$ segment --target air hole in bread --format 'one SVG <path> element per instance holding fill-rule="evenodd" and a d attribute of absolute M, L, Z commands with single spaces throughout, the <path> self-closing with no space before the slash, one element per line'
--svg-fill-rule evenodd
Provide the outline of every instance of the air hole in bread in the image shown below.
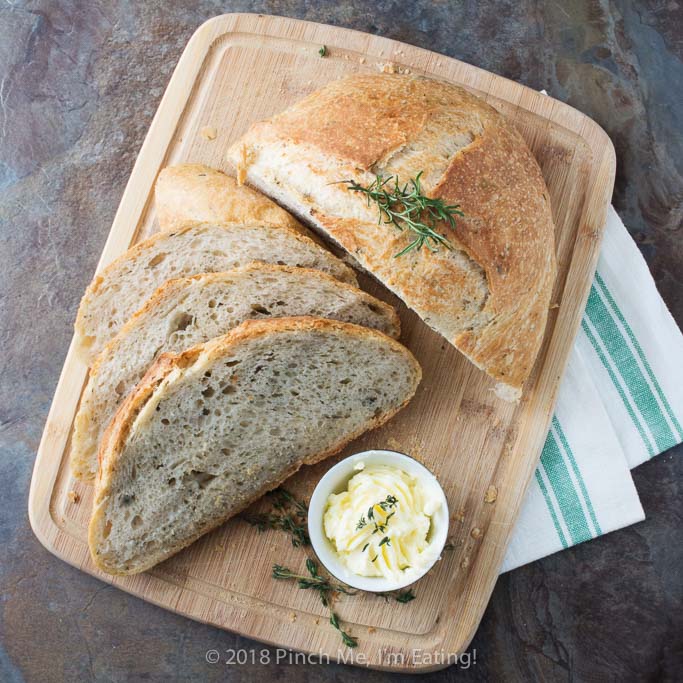
<path fill-rule="evenodd" d="M 208 307 L 212 309 L 216 307 L 216 302 L 214 299 L 210 299 L 208 303 Z"/>
<path fill-rule="evenodd" d="M 270 316 L 271 314 L 269 310 L 263 306 L 258 304 L 252 304 L 251 306 L 251 310 L 256 313 L 259 313 L 263 315 Z"/>
<path fill-rule="evenodd" d="M 120 396 L 124 394 L 126 390 L 126 385 L 124 381 L 122 381 L 117 384 L 115 388 L 115 392 Z"/>
<path fill-rule="evenodd" d="M 135 515 L 131 521 L 131 527 L 134 529 L 139 527 L 142 523 L 142 517 L 139 515 Z"/>
<path fill-rule="evenodd" d="M 104 527 L 102 534 L 104 539 L 108 538 L 111 532 L 112 528 L 112 524 L 111 520 L 107 520 Z"/>
<path fill-rule="evenodd" d="M 191 470 L 188 475 L 184 475 L 190 478 L 197 482 L 200 489 L 204 489 L 216 476 L 207 472 L 196 470 Z"/>
<path fill-rule="evenodd" d="M 223 388 L 223 389 L 221 393 L 225 395 L 234 393 L 236 392 L 236 388 L 232 385 L 228 385 Z"/>
<path fill-rule="evenodd" d="M 165 418 L 162 418 L 161 421 L 162 424 L 166 426 L 168 426 L 170 423 L 169 419 Z"/>
<path fill-rule="evenodd" d="M 148 267 L 152 268 L 155 267 L 163 262 L 166 257 L 167 254 L 162 252 L 158 254 L 151 259 L 148 264 Z"/>
<path fill-rule="evenodd" d="M 215 394 L 215 390 L 212 386 L 208 386 L 203 392 L 202 390 L 202 395 L 206 398 L 210 398 Z"/>
<path fill-rule="evenodd" d="M 168 479 L 167 483 L 169 487 L 172 487 L 176 485 L 176 478 L 174 477 L 170 477 L 172 478 Z"/>
<path fill-rule="evenodd" d="M 226 361 L 225 364 L 226 367 L 232 367 L 240 363 L 240 360 L 233 360 L 231 361 Z"/>
<path fill-rule="evenodd" d="M 190 326 L 194 324 L 194 316 L 184 312 L 176 312 L 169 322 L 168 331 L 169 336 L 174 333 L 185 330 Z"/>

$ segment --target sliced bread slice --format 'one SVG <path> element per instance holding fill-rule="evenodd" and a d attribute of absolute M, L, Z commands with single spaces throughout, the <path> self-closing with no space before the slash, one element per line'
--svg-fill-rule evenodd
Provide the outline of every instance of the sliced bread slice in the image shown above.
<path fill-rule="evenodd" d="M 421 378 L 420 366 L 410 352 L 398 342 L 377 331 L 352 324 L 307 317 L 245 322 L 229 334 L 175 355 L 163 354 L 122 404 L 103 439 L 89 537 L 90 552 L 96 565 L 108 573 L 121 575 L 141 572 L 168 558 L 232 516 L 305 465 L 315 463 L 335 453 L 362 433 L 383 424 L 411 399 Z"/>
<path fill-rule="evenodd" d="M 91 363 L 107 342 L 111 340 L 133 313 L 138 310 L 153 292 L 167 280 L 208 272 L 221 272 L 253 262 L 259 262 L 312 268 L 326 272 L 342 281 L 357 284 L 352 269 L 311 240 L 287 228 L 223 223 L 211 224 L 195 224 L 166 233 L 160 233 L 128 250 L 96 276 L 82 298 L 75 326 L 79 354 L 85 361 Z"/>
<path fill-rule="evenodd" d="M 351 285 L 341 283 L 325 273 L 311 269 L 253 264 L 224 273 L 213 273 L 169 281 L 161 287 L 106 346 L 95 361 L 76 416 L 71 444 L 70 462 L 72 473 L 81 480 L 93 479 L 97 471 L 97 450 L 103 432 L 124 397 L 142 378 L 155 358 L 165 352 L 179 353 L 192 346 L 222 335 L 249 319 L 308 315 L 339 320 L 377 329 L 393 337 L 399 337 L 399 319 L 393 308 Z"/>

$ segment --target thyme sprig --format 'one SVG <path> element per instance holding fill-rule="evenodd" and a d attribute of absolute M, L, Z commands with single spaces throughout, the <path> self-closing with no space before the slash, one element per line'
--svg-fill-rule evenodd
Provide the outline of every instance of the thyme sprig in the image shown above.
<path fill-rule="evenodd" d="M 350 590 L 342 584 L 336 583 L 320 574 L 316 562 L 309 558 L 306 561 L 306 566 L 309 576 L 294 573 L 287 568 L 277 564 L 273 566 L 272 576 L 276 579 L 285 579 L 296 580 L 299 589 L 312 589 L 317 592 L 323 605 L 330 608 L 330 624 L 339 631 L 345 645 L 351 648 L 358 646 L 358 641 L 342 629 L 338 616 L 331 608 L 331 596 L 335 593 L 343 593 L 349 595 L 354 595 L 355 591 Z"/>
<path fill-rule="evenodd" d="M 371 534 L 379 533 L 385 533 L 387 527 L 390 520 L 394 515 L 396 511 L 392 509 L 398 505 L 398 499 L 392 495 L 387 495 L 386 499 L 371 506 L 366 513 L 367 519 L 365 515 L 362 516 L 356 526 L 356 530 L 361 530 L 367 526 L 369 520 L 374 524 L 374 528 Z M 379 507 L 385 512 L 392 510 L 386 517 L 383 522 L 378 522 L 375 517 L 375 507 Z M 389 537 L 385 535 L 378 544 L 378 548 L 385 544 L 391 546 Z M 365 552 L 371 543 L 367 542 L 363 547 L 361 552 Z M 376 555 L 370 562 L 374 562 L 378 556 Z"/>
<path fill-rule="evenodd" d="M 261 531 L 269 528 L 285 531 L 291 535 L 292 544 L 296 547 L 310 545 L 310 540 L 306 531 L 308 507 L 285 489 L 279 488 L 269 494 L 273 500 L 273 510 L 269 513 L 248 515 L 244 514 L 240 517 Z M 339 617 L 332 608 L 334 594 L 356 595 L 356 591 L 321 574 L 315 561 L 307 557 L 305 565 L 308 575 L 295 573 L 286 567 L 275 563 L 272 568 L 272 575 L 274 579 L 295 581 L 300 589 L 311 590 L 317 593 L 323 605 L 330 609 L 330 624 L 338 630 L 344 644 L 351 648 L 357 647 L 358 640 L 343 630 Z M 416 598 L 411 590 L 379 594 L 387 601 L 390 597 L 401 603 L 406 603 Z M 386 512 L 397 504 L 398 500 L 391 495 L 377 505 Z M 374 508 L 369 517 L 374 523 Z M 380 544 L 389 543 L 389 539 L 385 537 Z M 393 514 L 393 511 L 385 520 L 385 524 Z"/>
<path fill-rule="evenodd" d="M 272 576 L 276 579 L 291 579 L 296 580 L 299 588 L 304 589 L 312 589 L 317 592 L 324 607 L 330 605 L 330 596 L 334 593 L 342 593 L 353 596 L 355 592 L 342 584 L 334 582 L 319 573 L 317 563 L 309 557 L 306 561 L 306 567 L 310 576 L 296 574 L 287 568 L 277 564 L 273 565 L 273 571 Z"/>
<path fill-rule="evenodd" d="M 330 624 L 339 631 L 343 642 L 347 647 L 351 648 L 355 648 L 358 644 L 358 640 L 343 630 L 341 627 L 338 616 L 333 610 L 330 617 Z"/>
<path fill-rule="evenodd" d="M 393 257 L 397 258 L 413 250 L 418 251 L 424 246 L 434 253 L 442 246 L 449 250 L 454 248 L 448 239 L 436 230 L 438 222 L 446 222 L 452 230 L 455 226 L 455 216 L 465 216 L 458 205 L 447 205 L 441 198 L 431 198 L 424 194 L 421 182 L 422 170 L 417 175 L 402 186 L 397 175 L 382 176 L 378 174 L 367 188 L 353 180 L 342 181 L 351 191 L 363 193 L 367 199 L 368 207 L 374 202 L 378 208 L 378 223 L 391 224 L 401 232 L 407 230 L 414 234 L 414 239 Z"/>
<path fill-rule="evenodd" d="M 310 545 L 310 539 L 307 530 L 307 516 L 308 510 L 306 504 L 298 500 L 288 491 L 282 488 L 277 488 L 269 494 L 273 500 L 273 511 L 266 513 L 244 513 L 240 515 L 241 519 L 255 527 L 262 532 L 268 529 L 280 530 L 290 534 L 292 545 L 297 547 Z"/>

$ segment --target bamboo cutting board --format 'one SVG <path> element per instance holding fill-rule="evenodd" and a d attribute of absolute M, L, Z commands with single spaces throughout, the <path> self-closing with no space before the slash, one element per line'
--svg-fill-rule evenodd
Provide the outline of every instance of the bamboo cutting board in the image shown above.
<path fill-rule="evenodd" d="M 449 500 L 451 545 L 435 568 L 414 587 L 417 599 L 405 605 L 370 595 L 343 596 L 335 607 L 347 630 L 360 640 L 357 650 L 345 649 L 316 596 L 270 576 L 274 562 L 302 571 L 306 555 L 278 531 L 259 532 L 235 519 L 147 574 L 115 579 L 96 570 L 89 558 L 86 539 L 92 489 L 72 480 L 67 466 L 73 417 L 88 373 L 70 348 L 57 388 L 36 461 L 29 501 L 30 520 L 37 536 L 51 552 L 83 570 L 157 605 L 265 642 L 378 668 L 407 671 L 438 669 L 449 663 L 447 656 L 464 651 L 475 632 L 497 578 L 510 534 L 544 442 L 558 387 L 585 304 L 596 262 L 615 171 L 614 149 L 604 132 L 590 119 L 562 103 L 462 62 L 394 41 L 339 28 L 276 17 L 235 14 L 218 17 L 199 27 L 183 54 L 160 105 L 131 176 L 98 267 L 102 268 L 127 248 L 155 231 L 152 188 L 159 169 L 186 160 L 226 169 L 225 150 L 254 121 L 274 114 L 327 82 L 352 72 L 388 69 L 429 75 L 465 86 L 487 100 L 515 122 L 537 156 L 549 189 L 555 218 L 559 271 L 544 345 L 520 406 L 513 406 L 495 399 L 490 381 L 376 283 L 361 277 L 363 287 L 398 307 L 404 332 L 402 339 L 419 360 L 425 373 L 422 385 L 411 405 L 383 428 L 354 442 L 344 454 L 375 447 L 404 451 L 425 463 L 440 479 Z M 307 499 L 318 479 L 337 459 L 301 471 L 286 487 Z M 325 58 L 317 53 L 322 45 L 328 46 Z"/>

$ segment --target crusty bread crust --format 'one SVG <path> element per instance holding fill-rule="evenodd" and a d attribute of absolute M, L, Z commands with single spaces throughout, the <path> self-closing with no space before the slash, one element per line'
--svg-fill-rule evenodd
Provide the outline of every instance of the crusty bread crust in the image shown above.
<path fill-rule="evenodd" d="M 164 168 L 160 173 L 155 185 L 155 207 L 158 224 L 162 231 L 177 229 L 192 222 L 203 223 L 208 222 L 213 223 L 218 222 L 267 225 L 288 228 L 310 237 L 310 233 L 290 214 L 262 194 L 244 186 L 239 186 L 234 178 L 220 171 L 201 164 L 181 164 Z"/>
<path fill-rule="evenodd" d="M 314 464 L 341 451 L 344 447 L 367 431 L 378 428 L 408 404 L 419 384 L 422 374 L 420 365 L 408 350 L 397 341 L 375 330 L 352 324 L 312 317 L 294 317 L 268 320 L 247 321 L 226 335 L 196 346 L 180 354 L 164 354 L 158 358 L 138 385 L 125 399 L 104 434 L 98 455 L 99 463 L 93 506 L 88 535 L 90 552 L 94 563 L 105 572 L 116 575 L 128 575 L 142 572 L 173 555 L 257 500 L 269 490 L 276 488 L 303 465 Z M 302 460 L 254 493 L 243 507 L 209 521 L 193 538 L 148 555 L 137 564 L 125 568 L 107 563 L 97 550 L 104 537 L 107 507 L 112 493 L 110 486 L 128 437 L 138 416 L 145 406 L 164 385 L 180 375 L 184 369 L 201 362 L 201 369 L 211 366 L 212 361 L 232 354 L 242 343 L 275 333 L 290 332 L 312 332 L 316 331 L 352 335 L 360 339 L 378 339 L 407 360 L 413 376 L 413 390 L 398 407 L 372 418 L 364 426 L 324 451 Z"/>
<path fill-rule="evenodd" d="M 329 84 L 270 120 L 256 124 L 229 151 L 229 158 L 238 169 L 238 174 L 333 239 L 478 366 L 499 382 L 501 397 L 516 399 L 531 371 L 542 342 L 556 269 L 554 229 L 548 192 L 538 164 L 522 137 L 503 116 L 481 99 L 452 84 L 411 76 L 383 74 L 360 74 Z M 352 178 L 367 186 L 377 173 L 399 176 L 403 183 L 421 171 L 425 191 L 449 204 L 459 204 L 466 217 L 458 219 L 454 230 L 444 224 L 438 228 L 456 248 L 453 253 L 442 248 L 433 253 L 426 249 L 393 258 L 412 238 L 377 222 L 377 207 L 368 207 L 365 197 L 350 191 L 341 181 Z M 305 173 L 308 188 L 296 185 Z"/>

